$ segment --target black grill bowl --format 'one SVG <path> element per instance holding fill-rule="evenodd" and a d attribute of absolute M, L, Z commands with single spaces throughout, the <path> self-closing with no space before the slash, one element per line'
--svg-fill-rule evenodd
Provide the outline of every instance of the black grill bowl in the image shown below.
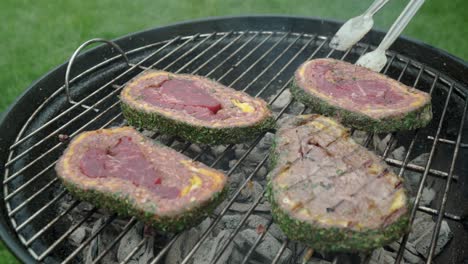
<path fill-rule="evenodd" d="M 382 32 L 372 31 L 359 43 L 347 52 L 333 51 L 328 46 L 328 40 L 342 23 L 311 18 L 272 16 L 250 16 L 219 18 L 191 21 L 132 34 L 115 40 L 128 56 L 132 66 L 128 66 L 116 50 L 105 46 L 93 48 L 78 56 L 72 67 L 71 98 L 94 108 L 89 110 L 79 105 L 74 106 L 67 101 L 64 86 L 66 63 L 53 70 L 31 85 L 7 111 L 0 123 L 0 169 L 4 172 L 3 187 L 0 192 L 4 202 L 0 206 L 0 236 L 19 259 L 27 263 L 42 261 L 49 263 L 61 262 L 65 260 L 78 261 L 76 247 L 69 245 L 64 235 L 73 229 L 71 217 L 85 217 L 87 213 L 77 214 L 80 202 L 72 199 L 56 179 L 53 164 L 67 145 L 59 141 L 58 134 L 73 135 L 79 131 L 96 129 L 105 126 L 121 125 L 124 121 L 120 114 L 118 94 L 122 86 L 136 75 L 150 67 L 178 72 L 206 75 L 234 88 L 271 102 L 284 90 L 298 65 L 309 58 L 329 57 L 354 62 L 365 52 L 372 50 L 384 36 Z M 426 44 L 400 37 L 388 52 L 389 62 L 383 73 L 406 84 L 433 93 L 434 119 L 429 126 L 416 132 L 394 133 L 393 138 L 396 145 L 411 149 L 408 161 L 422 153 L 432 153 L 429 162 L 423 166 L 408 165 L 404 170 L 415 170 L 427 175 L 425 184 L 430 184 L 438 193 L 430 206 L 417 209 L 433 214 L 436 221 L 446 220 L 455 236 L 440 255 L 433 258 L 436 263 L 458 263 L 468 258 L 468 230 L 465 216 L 468 212 L 467 150 L 462 137 L 468 132 L 464 122 L 466 118 L 466 99 L 468 79 L 468 63 Z M 229 155 L 220 154 L 216 163 L 205 158 L 202 152 L 191 156 L 217 168 L 233 172 L 239 164 L 229 167 Z M 164 258 L 164 252 L 172 237 L 159 238 L 162 250 L 153 262 Z M 72 212 L 59 215 L 58 205 L 64 201 L 73 206 Z M 385 157 L 389 164 L 399 171 L 406 162 Z M 278 114 L 299 114 L 294 102 Z M 254 148 L 259 139 L 246 144 Z M 254 173 L 245 177 L 255 177 Z"/>

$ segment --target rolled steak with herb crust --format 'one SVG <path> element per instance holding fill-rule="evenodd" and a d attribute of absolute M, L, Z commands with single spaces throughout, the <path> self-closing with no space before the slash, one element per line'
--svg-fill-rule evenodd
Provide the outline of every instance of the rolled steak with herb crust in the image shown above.
<path fill-rule="evenodd" d="M 122 109 L 125 117 L 131 125 L 148 129 L 156 129 L 162 132 L 179 136 L 191 142 L 214 144 L 239 143 L 253 138 L 262 132 L 274 127 L 274 120 L 267 104 L 262 99 L 250 97 L 248 94 L 231 89 L 209 79 L 203 77 L 192 75 L 174 74 L 162 71 L 148 71 L 137 77 L 124 88 L 121 94 Z"/>
<path fill-rule="evenodd" d="M 410 130 L 426 126 L 432 118 L 431 98 L 429 94 L 407 86 L 384 75 L 372 71 L 366 68 L 345 62 L 332 59 L 315 59 L 304 63 L 296 70 L 294 82 L 291 88 L 291 92 L 295 98 L 310 107 L 314 112 L 333 117 L 339 120 L 342 124 L 358 129 L 377 133 L 404 130 Z"/>
<path fill-rule="evenodd" d="M 73 139 L 56 165 L 56 171 L 59 178 L 71 193 L 78 198 L 100 207 L 106 208 L 125 216 L 134 216 L 159 230 L 164 231 L 176 232 L 197 224 L 221 202 L 226 192 L 227 177 L 222 173 L 192 160 L 174 150 L 154 142 L 150 139 L 146 138 L 130 127 L 104 129 L 82 133 Z"/>
<path fill-rule="evenodd" d="M 347 129 L 332 119 L 319 115 L 304 115 L 291 120 L 278 130 L 271 156 L 273 169 L 269 174 L 267 191 L 272 207 L 272 214 L 275 221 L 289 238 L 304 242 L 315 249 L 332 252 L 355 252 L 372 250 L 398 239 L 408 230 L 408 198 L 400 177 L 394 174 L 380 158 L 362 146 L 354 142 Z"/>

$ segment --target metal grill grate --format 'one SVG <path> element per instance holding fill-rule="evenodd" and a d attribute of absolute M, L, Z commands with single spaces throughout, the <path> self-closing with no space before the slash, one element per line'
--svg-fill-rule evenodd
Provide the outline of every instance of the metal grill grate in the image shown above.
<path fill-rule="evenodd" d="M 304 60 L 321 57 L 330 57 L 354 62 L 372 47 L 362 43 L 345 52 L 329 49 L 327 37 L 293 32 L 250 32 L 218 32 L 188 36 L 181 36 L 126 52 L 131 61 L 129 65 L 121 64 L 121 56 L 115 56 L 80 74 L 71 80 L 71 95 L 77 103 L 72 105 L 66 101 L 65 86 L 61 87 L 38 108 L 25 124 L 11 147 L 5 171 L 4 186 L 4 199 L 11 222 L 20 239 L 38 261 L 58 260 L 64 263 L 73 262 L 84 248 L 101 232 L 119 218 L 115 215 L 108 216 L 103 225 L 77 247 L 66 246 L 66 238 L 99 211 L 95 207 L 86 212 L 76 224 L 70 226 L 66 220 L 73 210 L 78 210 L 83 203 L 73 200 L 65 211 L 56 213 L 57 202 L 70 198 L 67 191 L 60 185 L 53 171 L 54 166 L 66 144 L 57 140 L 60 133 L 72 137 L 83 131 L 125 124 L 119 109 L 118 95 L 125 84 L 138 74 L 152 68 L 179 73 L 199 74 L 212 78 L 226 85 L 264 99 L 270 104 L 274 103 L 287 88 L 291 81 L 292 73 Z M 391 134 L 389 143 L 382 156 L 389 165 L 397 168 L 400 176 L 407 170 L 419 171 L 423 174 L 411 214 L 411 222 L 418 210 L 435 215 L 437 219 L 427 259 L 428 264 L 432 261 L 440 227 L 444 218 L 456 221 L 464 219 L 459 214 L 446 212 L 446 206 L 451 183 L 458 180 L 455 170 L 459 149 L 466 146 L 461 143 L 468 102 L 461 86 L 446 76 L 440 75 L 426 66 L 393 52 L 389 52 L 389 61 L 385 68 L 384 73 L 411 86 L 430 92 L 441 104 L 440 109 L 435 107 L 435 116 L 431 126 L 418 131 Z M 206 240 L 210 232 L 218 223 L 268 158 L 268 152 L 264 157 L 214 218 L 209 227 L 185 257 L 183 263 L 187 263 Z M 419 206 L 423 188 L 429 176 L 440 179 L 443 183 L 439 191 L 442 196 L 438 208 Z M 247 211 L 238 225 L 216 254 L 217 261 L 264 197 L 260 196 Z M 115 238 L 99 255 L 94 262 L 99 262 L 123 237 L 137 222 L 133 217 Z M 233 174 L 262 139 L 263 135 L 250 143 L 241 157 L 229 168 L 227 175 Z M 425 166 L 409 163 L 415 152 L 421 147 L 429 149 L 429 158 Z M 407 151 L 403 161 L 389 157 L 391 144 L 407 144 Z M 179 235 L 165 238 L 164 245 L 150 263 L 157 263 L 161 261 Z M 437 148 L 450 149 L 447 166 L 434 166 Z M 224 161 L 229 150 L 235 149 L 237 145 L 229 145 L 208 165 L 215 168 Z M 277 120 L 285 113 L 296 114 L 307 112 L 305 108 L 298 112 L 292 112 L 298 102 L 291 101 L 276 115 Z M 266 232 L 258 235 L 241 263 L 247 263 Z M 147 241 L 144 237 L 122 263 L 127 263 Z M 290 242 L 284 240 L 272 263 L 277 263 Z M 446 116 L 455 113 L 455 101 L 463 103 L 459 115 L 448 120 Z M 209 151 L 209 146 L 201 146 L 201 151 L 191 158 L 200 159 Z M 405 249 L 401 245 L 396 262 L 401 261 Z M 186 152 L 192 144 L 185 142 L 179 152 Z M 37 122 L 38 116 L 48 116 L 45 122 Z M 368 147 L 373 135 L 369 134 L 364 144 Z M 171 138 L 169 145 L 181 141 L 176 138 Z M 400 244 L 405 245 L 409 236 L 405 236 Z M 159 133 L 153 133 L 152 138 L 160 137 Z M 271 221 L 265 227 L 267 231 L 271 225 Z M 333 262 L 340 262 L 336 256 Z M 449 133 L 449 129 L 457 131 Z"/>

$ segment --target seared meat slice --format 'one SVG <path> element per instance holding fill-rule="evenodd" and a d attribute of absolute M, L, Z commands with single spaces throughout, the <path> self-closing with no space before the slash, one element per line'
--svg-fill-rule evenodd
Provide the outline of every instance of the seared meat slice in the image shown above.
<path fill-rule="evenodd" d="M 402 130 L 410 130 L 426 126 L 432 118 L 431 98 L 429 94 L 407 86 L 388 77 L 365 68 L 345 62 L 332 59 L 316 59 L 303 63 L 295 73 L 295 81 L 291 88 L 293 96 L 311 108 L 314 112 L 335 117 L 343 124 L 362 130 L 374 132 L 386 132 Z"/>
<path fill-rule="evenodd" d="M 254 138 L 260 133 L 273 127 L 274 123 L 271 112 L 266 104 L 262 99 L 250 97 L 248 94 L 231 89 L 204 77 L 192 75 L 179 75 L 161 71 L 149 71 L 136 78 L 125 87 L 121 94 L 122 109 L 125 117 L 131 125 L 148 129 L 156 129 L 165 133 L 179 136 L 189 141 L 212 144 L 237 143 Z"/>
<path fill-rule="evenodd" d="M 122 128 L 104 129 L 82 133 L 74 138 L 56 165 L 56 171 L 58 176 L 71 193 L 80 199 L 87 201 L 100 207 L 107 208 L 120 214 L 134 216 L 162 231 L 180 231 L 186 228 L 197 224 L 220 203 L 226 192 L 226 183 L 227 179 L 224 174 L 192 160 L 174 150 L 156 143 L 144 137 L 131 127 L 123 127 Z"/>
<path fill-rule="evenodd" d="M 396 175 L 376 155 L 354 142 L 344 127 L 332 119 L 318 115 L 304 115 L 292 120 L 279 129 L 272 154 L 272 162 L 274 169 L 269 173 L 268 194 L 272 207 L 272 212 L 274 219 L 290 239 L 303 241 L 315 249 L 327 251 L 348 252 L 371 250 L 398 239 L 408 230 L 408 199 L 400 177 Z"/>

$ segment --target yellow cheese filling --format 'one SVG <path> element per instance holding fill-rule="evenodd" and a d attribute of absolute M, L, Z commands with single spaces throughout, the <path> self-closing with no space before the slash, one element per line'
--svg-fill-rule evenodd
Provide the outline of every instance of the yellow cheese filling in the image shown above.
<path fill-rule="evenodd" d="M 231 102 L 236 106 L 243 112 L 247 113 L 251 113 L 255 111 L 255 108 L 249 104 L 244 102 L 244 103 L 236 99 L 232 99 Z"/>

